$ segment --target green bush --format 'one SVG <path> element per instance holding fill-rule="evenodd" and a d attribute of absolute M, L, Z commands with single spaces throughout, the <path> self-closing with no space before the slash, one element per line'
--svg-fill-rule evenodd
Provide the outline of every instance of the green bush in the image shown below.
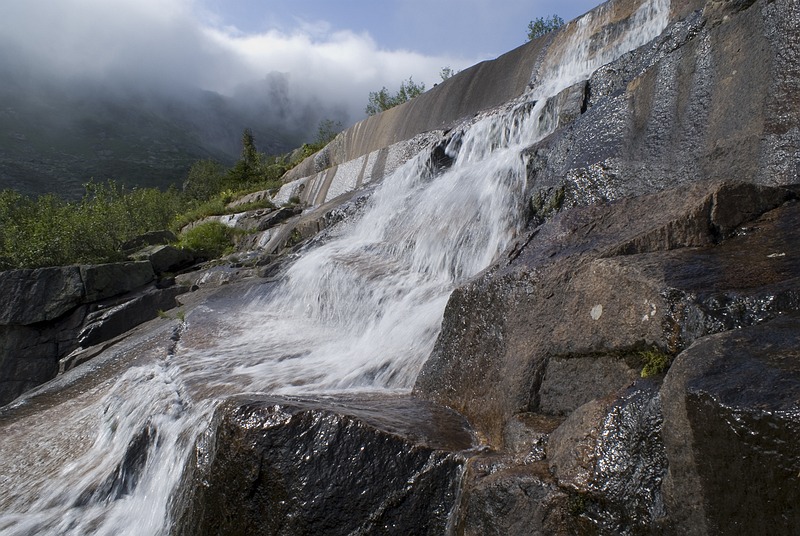
<path fill-rule="evenodd" d="M 190 250 L 200 257 L 207 259 L 211 259 L 223 256 L 233 250 L 234 243 L 234 239 L 237 234 L 235 230 L 219 222 L 214 221 L 202 223 L 180 234 L 178 246 L 182 248 Z"/>
<path fill-rule="evenodd" d="M 224 167 L 216 161 L 206 159 L 195 162 L 191 167 L 183 184 L 183 191 L 188 200 L 206 200 L 210 198 L 226 188 L 227 184 L 227 173 Z"/>
<path fill-rule="evenodd" d="M 390 94 L 385 86 L 377 92 L 371 92 L 369 96 L 369 101 L 365 111 L 369 115 L 374 115 L 406 102 L 416 97 L 425 91 L 425 87 L 424 83 L 418 84 L 414 83 L 411 76 L 407 81 L 403 81 L 398 92 L 394 94 Z"/>
<path fill-rule="evenodd" d="M 204 217 L 274 206 L 267 200 L 230 209 L 226 206 L 233 200 L 251 192 L 276 189 L 282 185 L 281 178 L 297 161 L 289 162 L 289 156 L 268 157 L 256 151 L 252 133 L 247 129 L 242 136 L 243 149 L 240 161 L 229 170 L 209 159 L 196 162 L 191 168 L 180 192 L 174 188 L 164 192 L 151 188 L 126 188 L 113 181 L 85 184 L 86 193 L 80 201 L 66 201 L 51 193 L 34 199 L 12 190 L 0 190 L 0 269 L 29 268 L 75 264 L 112 262 L 125 259 L 120 246 L 125 242 L 147 232 L 167 228 L 177 230 Z M 183 238 L 183 243 L 210 258 L 222 254 L 232 243 L 234 232 L 219 224 L 224 229 L 203 226 Z M 307 150 L 312 153 L 329 141 L 341 127 L 340 123 L 326 120 L 320 123 L 317 142 L 320 146 L 309 145 Z"/>
<path fill-rule="evenodd" d="M 111 180 L 106 183 L 90 183 L 86 185 L 86 193 L 80 202 L 68 202 L 50 193 L 34 199 L 9 190 L 0 192 L 0 256 L 3 268 L 29 268 L 86 263 L 100 263 L 120 260 L 124 257 L 120 249 L 122 243 L 146 232 L 166 228 L 184 205 L 177 191 L 162 192 L 155 189 L 126 189 Z"/>
<path fill-rule="evenodd" d="M 541 17 L 529 22 L 528 26 L 527 37 L 529 41 L 535 39 L 561 27 L 565 24 L 564 20 L 556 14 L 549 16 L 549 18 Z"/>

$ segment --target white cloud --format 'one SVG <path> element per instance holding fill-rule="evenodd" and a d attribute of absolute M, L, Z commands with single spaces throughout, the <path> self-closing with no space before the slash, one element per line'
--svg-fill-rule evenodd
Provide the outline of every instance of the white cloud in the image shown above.
<path fill-rule="evenodd" d="M 385 86 L 392 89 L 409 76 L 430 86 L 438 80 L 438 71 L 446 65 L 459 69 L 472 62 L 450 57 L 429 56 L 402 50 L 382 50 L 368 34 L 333 30 L 324 22 L 305 23 L 289 33 L 273 30 L 258 34 L 246 35 L 234 28 L 222 26 L 217 18 L 189 0 L 27 0 L 6 2 L 0 10 L 0 47 L 15 51 L 16 59 L 45 74 L 77 79 L 81 77 L 100 78 L 161 89 L 194 86 L 230 94 L 239 86 L 263 79 L 272 72 L 287 73 L 291 98 L 318 101 L 347 110 L 353 120 L 362 113 L 369 92 Z"/>

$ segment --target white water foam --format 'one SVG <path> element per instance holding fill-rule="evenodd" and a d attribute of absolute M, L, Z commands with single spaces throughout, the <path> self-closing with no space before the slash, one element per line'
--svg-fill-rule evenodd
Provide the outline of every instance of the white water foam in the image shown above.
<path fill-rule="evenodd" d="M 358 218 L 335 227 L 326 241 L 306 252 L 287 272 L 284 280 L 239 312 L 217 312 L 224 324 L 217 342 L 203 349 L 189 340 L 155 363 L 138 365 L 79 398 L 87 400 L 79 410 L 65 404 L 22 422 L 17 439 L 0 438 L 3 457 L 23 456 L 9 451 L 30 438 L 31 457 L 39 450 L 55 449 L 59 469 L 53 473 L 33 461 L 25 474 L 1 475 L 4 496 L 0 496 L 0 535 L 56 534 L 79 535 L 166 534 L 170 526 L 169 514 L 184 464 L 219 399 L 242 392 L 315 393 L 347 390 L 409 390 L 435 341 L 449 294 L 455 287 L 484 269 L 503 252 L 520 230 L 525 188 L 525 161 L 520 151 L 555 129 L 554 117 L 542 118 L 547 98 L 588 77 L 596 68 L 653 39 L 667 24 L 669 0 L 653 0 L 643 3 L 623 32 L 599 32 L 611 14 L 606 5 L 576 21 L 571 39 L 541 67 L 538 86 L 509 111 L 484 117 L 470 125 L 447 149 L 456 160 L 448 171 L 432 172 L 425 151 L 379 184 Z M 142 443 L 140 459 L 131 460 L 130 444 Z M 141 470 L 119 473 L 126 464 L 141 466 Z"/>

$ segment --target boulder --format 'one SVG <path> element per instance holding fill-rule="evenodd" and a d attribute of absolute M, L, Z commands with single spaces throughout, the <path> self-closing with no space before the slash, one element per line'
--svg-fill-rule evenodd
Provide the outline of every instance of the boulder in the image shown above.
<path fill-rule="evenodd" d="M 4 296 L 4 307 L 0 308 L 0 325 L 29 325 L 56 319 L 78 306 L 86 298 L 80 270 L 77 266 L 13 270 L 0 272 L 0 295 Z"/>
<path fill-rule="evenodd" d="M 150 288 L 130 296 L 120 303 L 100 308 L 86 316 L 83 327 L 78 336 L 78 342 L 82 348 L 87 348 L 117 336 L 144 322 L 157 317 L 159 312 L 168 310 L 177 306 L 176 297 L 189 289 L 185 287 L 174 286 L 164 289 Z"/>
<path fill-rule="evenodd" d="M 149 261 L 134 261 L 128 262 L 80 266 L 80 273 L 85 289 L 85 302 L 93 302 L 120 295 L 143 286 L 155 279 L 155 274 L 152 266 Z"/>
<path fill-rule="evenodd" d="M 178 271 L 191 265 L 194 261 L 194 257 L 188 250 L 182 249 L 169 245 L 153 245 L 138 251 L 131 255 L 131 259 L 137 261 L 149 261 L 155 274 L 161 274 Z"/>
<path fill-rule="evenodd" d="M 573 508 L 572 514 L 587 521 L 602 534 L 633 534 L 662 533 L 669 525 L 664 506 L 662 485 L 667 469 L 668 462 L 662 437 L 664 425 L 658 393 L 658 383 L 652 380 L 644 380 L 609 397 L 588 402 L 570 414 L 566 421 L 549 435 L 547 446 L 547 463 L 560 488 L 579 498 L 580 508 Z"/>
<path fill-rule="evenodd" d="M 0 272 L 0 290 L 7 294 L 9 306 L 0 311 L 0 407 L 26 391 L 55 377 L 60 370 L 59 361 L 80 346 L 84 348 L 112 338 L 145 321 L 156 317 L 159 310 L 166 310 L 176 306 L 175 297 L 188 289 L 178 286 L 142 289 L 155 278 L 151 261 L 116 263 Z"/>
<path fill-rule="evenodd" d="M 148 246 L 171 244 L 177 242 L 178 238 L 172 231 L 166 230 L 149 232 L 134 238 L 122 244 L 120 249 L 127 254 L 133 253 Z"/>
<path fill-rule="evenodd" d="M 545 463 L 520 465 L 490 456 L 479 456 L 470 459 L 464 483 L 456 533 L 466 536 L 525 536 L 536 534 L 559 536 L 578 533 L 581 523 L 572 513 L 574 506 L 569 494 L 557 486 L 548 472 Z"/>
<path fill-rule="evenodd" d="M 666 505 L 678 534 L 794 534 L 800 523 L 800 424 L 800 317 L 794 313 L 758 325 L 707 337 L 697 341 L 677 357 L 666 378 L 660 392 L 664 417 L 663 435 L 670 466 L 664 484 Z"/>
<path fill-rule="evenodd" d="M 451 511 L 457 499 L 465 458 L 457 453 L 472 446 L 472 438 L 463 419 L 449 411 L 415 399 L 377 396 L 357 399 L 327 399 L 307 400 L 276 398 L 253 400 L 233 399 L 219 407 L 209 434 L 197 445 L 197 458 L 191 461 L 195 475 L 185 491 L 187 508 L 180 516 L 178 534 L 254 534 L 445 534 Z"/>

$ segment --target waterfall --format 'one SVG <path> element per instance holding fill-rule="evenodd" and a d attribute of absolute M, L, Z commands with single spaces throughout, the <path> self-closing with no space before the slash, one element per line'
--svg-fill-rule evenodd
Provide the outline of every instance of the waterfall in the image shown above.
<path fill-rule="evenodd" d="M 574 22 L 537 72 L 535 88 L 500 111 L 481 116 L 452 133 L 445 150 L 454 163 L 442 171 L 429 164 L 430 147 L 381 182 L 355 216 L 335 225 L 315 247 L 310 247 L 289 267 L 279 283 L 256 286 L 238 311 L 206 305 L 190 313 L 178 344 L 153 362 L 136 362 L 125 371 L 40 412 L 32 411 L 4 427 L 0 443 L 0 529 L 2 535 L 55 534 L 83 535 L 164 534 L 170 529 L 169 514 L 187 457 L 221 398 L 241 393 L 316 393 L 346 391 L 409 391 L 435 341 L 450 291 L 487 267 L 509 246 L 523 224 L 526 163 L 521 151 L 556 128 L 547 98 L 588 77 L 596 68 L 655 38 L 667 24 L 669 0 L 645 1 L 622 33 L 597 33 L 611 15 L 608 4 Z M 218 326 L 219 335 L 212 341 L 193 340 L 193 317 Z"/>

